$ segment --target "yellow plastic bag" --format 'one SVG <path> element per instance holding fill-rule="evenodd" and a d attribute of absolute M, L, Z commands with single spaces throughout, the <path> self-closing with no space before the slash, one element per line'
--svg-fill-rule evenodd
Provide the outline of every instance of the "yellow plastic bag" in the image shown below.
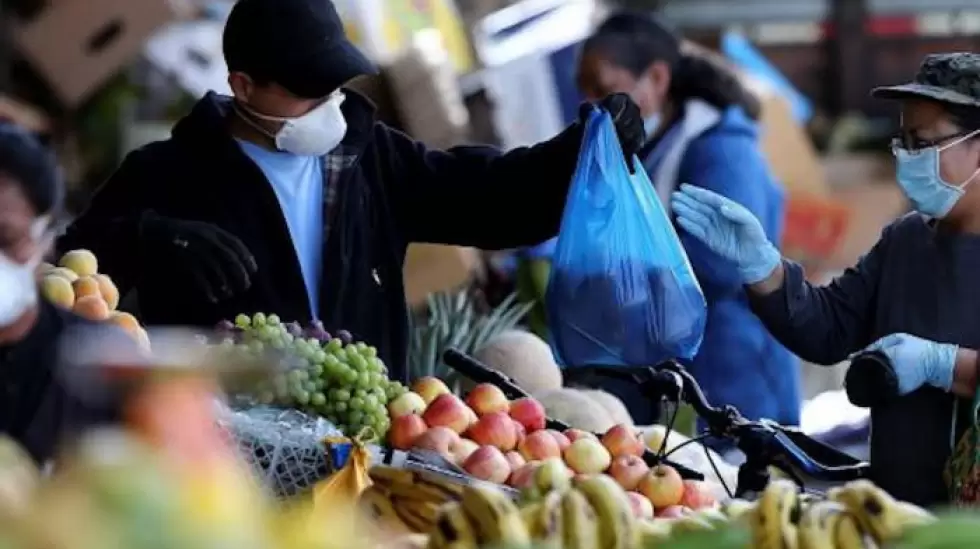
<path fill-rule="evenodd" d="M 337 504 L 346 505 L 355 504 L 361 493 L 372 484 L 368 472 L 371 465 L 371 456 L 365 444 L 376 438 L 371 429 L 364 429 L 355 438 L 333 437 L 323 440 L 327 444 L 343 444 L 348 443 L 352 445 L 348 459 L 342 468 L 314 486 L 313 491 L 313 503 L 315 509 L 329 509 Z"/>

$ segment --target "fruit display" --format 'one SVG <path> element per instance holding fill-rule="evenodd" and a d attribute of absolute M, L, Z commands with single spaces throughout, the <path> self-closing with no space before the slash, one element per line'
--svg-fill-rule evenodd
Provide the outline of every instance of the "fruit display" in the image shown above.
<path fill-rule="evenodd" d="M 144 346 L 148 346 L 149 342 L 147 332 L 132 314 L 117 310 L 120 298 L 119 292 L 111 278 L 98 272 L 98 260 L 90 250 L 79 249 L 67 252 L 58 260 L 57 265 L 42 263 L 38 271 L 40 276 L 39 287 L 42 296 L 53 304 L 93 321 L 108 321 L 118 326 L 131 335 Z"/>
<path fill-rule="evenodd" d="M 643 509 L 668 509 L 675 506 L 697 509 L 714 505 L 716 490 L 707 482 L 684 481 L 675 469 L 666 465 L 650 468 L 642 457 L 646 449 L 643 439 L 631 424 L 615 424 L 599 436 L 583 430 L 572 429 L 562 432 L 546 428 L 546 409 L 534 397 L 510 401 L 498 387 L 487 383 L 477 385 L 462 399 L 453 394 L 443 382 L 435 378 L 421 378 L 412 385 L 412 390 L 391 401 L 388 409 L 393 421 L 387 441 L 393 448 L 405 450 L 416 448 L 435 452 L 456 465 L 475 479 L 522 489 L 532 485 L 536 478 L 567 477 L 584 474 L 607 474 L 624 490 L 630 491 L 630 499 Z"/>
<path fill-rule="evenodd" d="M 388 379 L 387 370 L 374 347 L 355 341 L 350 333 L 342 330 L 333 335 L 325 331 L 321 323 L 315 322 L 305 328 L 296 323 L 281 321 L 278 316 L 256 313 L 251 316 L 241 314 L 232 322 L 223 322 L 217 327 L 224 339 L 219 345 L 255 355 L 271 352 L 283 353 L 285 369 L 255 387 L 255 396 L 260 403 L 298 410 L 325 418 L 348 436 L 355 436 L 367 428 L 382 439 L 389 430 L 390 423 L 387 406 L 408 392 L 402 384 Z"/>

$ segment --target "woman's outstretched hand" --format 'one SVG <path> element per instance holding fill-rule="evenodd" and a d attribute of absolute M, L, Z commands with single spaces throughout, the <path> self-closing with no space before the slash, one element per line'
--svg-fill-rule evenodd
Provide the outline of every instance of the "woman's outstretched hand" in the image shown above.
<path fill-rule="evenodd" d="M 672 194 L 671 206 L 679 226 L 715 253 L 737 265 L 744 284 L 756 284 L 770 277 L 781 263 L 781 255 L 774 245 L 769 241 L 758 219 L 743 206 L 714 192 L 687 184 L 682 184 L 679 190 Z"/>

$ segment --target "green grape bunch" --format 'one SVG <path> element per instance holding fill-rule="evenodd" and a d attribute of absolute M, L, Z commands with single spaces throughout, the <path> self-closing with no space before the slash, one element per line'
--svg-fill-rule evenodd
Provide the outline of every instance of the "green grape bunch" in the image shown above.
<path fill-rule="evenodd" d="M 257 313 L 251 316 L 239 314 L 233 322 L 223 321 L 217 327 L 222 340 L 221 344 L 250 354 L 275 353 L 282 358 L 283 368 L 254 389 L 254 397 L 262 404 L 293 409 L 325 418 L 346 435 L 353 436 L 369 427 L 380 439 L 384 438 L 390 426 L 390 419 L 387 409 L 388 403 L 409 390 L 399 382 L 388 379 L 386 366 L 377 355 L 377 349 L 363 342 L 357 342 L 349 332 L 342 330 L 331 336 L 318 320 L 305 327 L 295 322 L 285 323 L 276 315 Z"/>

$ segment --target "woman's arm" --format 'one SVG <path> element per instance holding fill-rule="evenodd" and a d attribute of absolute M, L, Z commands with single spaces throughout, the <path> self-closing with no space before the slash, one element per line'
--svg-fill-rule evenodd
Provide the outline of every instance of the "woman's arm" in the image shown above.
<path fill-rule="evenodd" d="M 952 392 L 960 397 L 972 399 L 976 394 L 978 387 L 978 369 L 980 369 L 980 356 L 976 350 L 961 348 L 957 352 L 954 370 Z"/>

